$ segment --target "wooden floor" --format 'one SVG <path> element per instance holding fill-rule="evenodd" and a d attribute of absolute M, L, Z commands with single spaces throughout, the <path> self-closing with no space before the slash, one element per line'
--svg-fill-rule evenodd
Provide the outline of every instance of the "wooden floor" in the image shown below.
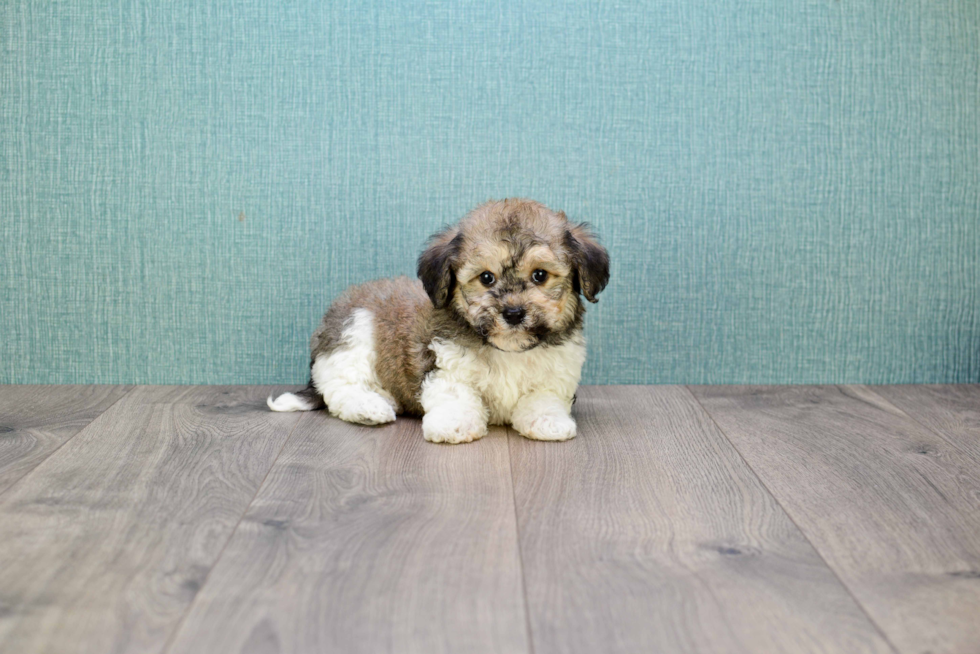
<path fill-rule="evenodd" d="M 472 445 L 444 446 L 424 442 L 417 419 L 375 428 L 348 425 L 322 412 L 275 414 L 263 405 L 270 387 L 66 387 L 0 386 L 0 653 L 309 653 L 792 652 L 980 652 L 980 386 L 590 387 L 581 389 L 575 409 L 580 435 L 568 443 L 533 443 L 502 427 Z"/>

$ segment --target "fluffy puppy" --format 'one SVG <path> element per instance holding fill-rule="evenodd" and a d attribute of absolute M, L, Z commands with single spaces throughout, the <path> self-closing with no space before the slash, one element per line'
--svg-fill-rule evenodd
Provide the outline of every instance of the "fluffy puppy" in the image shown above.
<path fill-rule="evenodd" d="M 562 441 L 575 437 L 576 425 L 570 413 L 586 352 L 582 329 L 584 306 L 581 297 L 593 303 L 609 279 L 609 257 L 583 224 L 570 224 L 565 215 L 529 200 L 490 201 L 469 213 L 459 224 L 433 236 L 418 261 L 418 281 L 406 278 L 384 279 L 351 287 L 334 302 L 311 338 L 311 380 L 306 390 L 268 399 L 273 411 L 309 410 L 326 406 L 332 415 L 350 422 L 365 424 L 391 423 L 399 413 L 421 415 L 423 436 L 431 442 L 462 443 L 484 437 L 488 424 L 511 424 L 521 435 L 538 440 Z"/>

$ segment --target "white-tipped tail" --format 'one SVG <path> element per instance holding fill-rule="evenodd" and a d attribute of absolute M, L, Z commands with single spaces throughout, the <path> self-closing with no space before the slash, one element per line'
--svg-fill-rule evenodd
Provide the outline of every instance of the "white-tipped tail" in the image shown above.
<path fill-rule="evenodd" d="M 310 402 L 292 393 L 284 393 L 274 400 L 272 395 L 267 400 L 267 404 L 272 411 L 280 412 L 301 411 L 308 411 L 314 408 Z"/>

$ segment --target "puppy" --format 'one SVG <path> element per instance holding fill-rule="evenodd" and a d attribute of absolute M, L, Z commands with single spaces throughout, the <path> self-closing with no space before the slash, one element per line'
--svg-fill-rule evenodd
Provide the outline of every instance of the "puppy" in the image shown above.
<path fill-rule="evenodd" d="M 584 308 L 581 296 L 592 303 L 609 281 L 609 255 L 582 224 L 570 224 L 565 215 L 530 200 L 509 199 L 489 202 L 470 212 L 459 224 L 433 236 L 418 261 L 418 281 L 406 278 L 384 279 L 351 287 L 332 304 L 311 339 L 311 380 L 306 390 L 268 398 L 268 406 L 275 411 L 310 410 L 326 406 L 332 415 L 349 422 L 373 425 L 394 421 L 397 413 L 421 415 L 423 436 L 430 442 L 465 443 L 485 436 L 488 424 L 509 424 L 527 438 L 559 442 L 576 436 L 576 425 L 570 411 L 586 354 L 582 328 Z"/>

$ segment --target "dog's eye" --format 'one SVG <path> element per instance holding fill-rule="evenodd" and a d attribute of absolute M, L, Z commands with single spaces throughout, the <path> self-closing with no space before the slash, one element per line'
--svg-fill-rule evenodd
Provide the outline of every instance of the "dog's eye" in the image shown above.
<path fill-rule="evenodd" d="M 531 276 L 532 280 L 537 284 L 541 284 L 545 282 L 548 276 L 548 272 L 542 269 L 538 269 L 533 271 Z"/>
<path fill-rule="evenodd" d="M 484 286 L 488 287 L 492 286 L 495 281 L 495 276 L 490 271 L 486 271 L 481 274 L 479 278 L 481 282 Z"/>

